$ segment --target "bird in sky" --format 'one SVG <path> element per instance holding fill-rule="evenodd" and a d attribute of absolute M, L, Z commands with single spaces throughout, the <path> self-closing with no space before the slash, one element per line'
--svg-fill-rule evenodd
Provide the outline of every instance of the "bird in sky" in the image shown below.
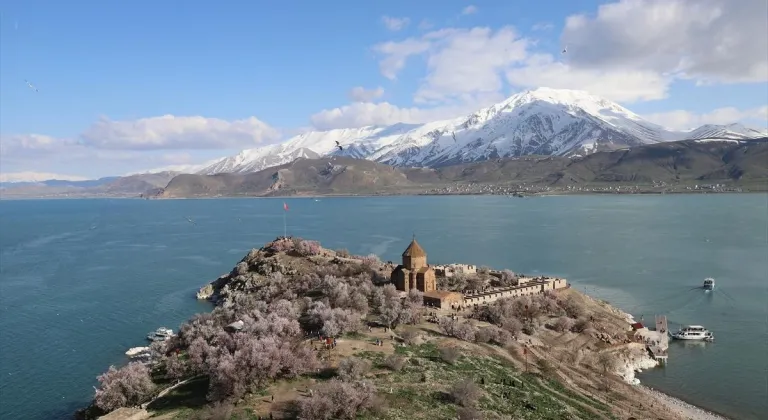
<path fill-rule="evenodd" d="M 26 83 L 28 87 L 36 92 L 38 92 L 38 89 L 27 80 L 25 80 Z"/>
<path fill-rule="evenodd" d="M 343 151 L 343 147 L 341 145 L 337 145 L 337 146 L 339 150 L 339 151 Z"/>
<path fill-rule="evenodd" d="M 567 45 L 562 51 L 561 54 L 565 54 L 567 51 L 567 47 L 568 49 Z"/>

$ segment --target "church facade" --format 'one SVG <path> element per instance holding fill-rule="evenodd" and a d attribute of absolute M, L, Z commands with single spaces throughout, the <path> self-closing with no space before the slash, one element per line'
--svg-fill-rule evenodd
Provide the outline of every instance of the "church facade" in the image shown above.
<path fill-rule="evenodd" d="M 427 264 L 427 255 L 423 248 L 417 243 L 415 237 L 402 255 L 402 264 L 397 266 L 393 271 L 391 275 L 391 280 L 397 290 L 404 291 L 408 291 L 412 289 L 416 289 L 422 292 L 431 292 L 437 290 L 435 270 Z"/>

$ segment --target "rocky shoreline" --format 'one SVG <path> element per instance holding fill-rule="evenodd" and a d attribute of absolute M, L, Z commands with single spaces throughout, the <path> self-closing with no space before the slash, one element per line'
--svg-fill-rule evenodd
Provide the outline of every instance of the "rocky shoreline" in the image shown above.
<path fill-rule="evenodd" d="M 657 390 L 641 385 L 637 387 L 644 393 L 654 400 L 662 404 L 668 410 L 687 419 L 698 420 L 729 420 L 727 417 L 714 413 L 688 403 L 680 399 L 669 395 Z"/>

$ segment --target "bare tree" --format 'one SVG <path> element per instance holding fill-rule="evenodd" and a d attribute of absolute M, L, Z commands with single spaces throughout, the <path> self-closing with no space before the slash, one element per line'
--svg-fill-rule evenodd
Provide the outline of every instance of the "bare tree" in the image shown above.
<path fill-rule="evenodd" d="M 342 381 L 349 382 L 359 380 L 363 378 L 371 369 L 371 363 L 367 360 L 355 357 L 349 357 L 344 359 L 339 364 L 338 375 Z"/>
<path fill-rule="evenodd" d="M 152 394 L 155 388 L 150 376 L 149 368 L 143 364 L 138 362 L 132 362 L 120 369 L 110 366 L 109 370 L 97 378 L 100 385 L 95 394 L 94 402 L 96 406 L 105 411 L 111 411 L 121 407 L 126 407 L 137 406 Z"/>
<path fill-rule="evenodd" d="M 344 382 L 334 378 L 327 382 L 321 384 L 313 390 L 310 397 L 304 398 L 299 401 L 298 412 L 298 420 L 351 420 L 364 413 L 373 409 L 377 402 L 375 387 L 367 381 L 353 382 Z"/>
<path fill-rule="evenodd" d="M 445 361 L 446 363 L 453 364 L 460 358 L 461 354 L 459 349 L 455 347 L 445 347 L 440 349 L 440 356 L 441 360 Z"/>
<path fill-rule="evenodd" d="M 384 362 L 384 365 L 391 370 L 396 371 L 400 371 L 404 366 L 407 360 L 403 357 L 394 354 L 387 357 Z"/>
<path fill-rule="evenodd" d="M 471 379 L 463 379 L 453 385 L 449 392 L 452 400 L 456 403 L 464 407 L 473 407 L 483 392 Z"/>
<path fill-rule="evenodd" d="M 565 316 L 560 316 L 562 317 L 558 318 L 553 327 L 556 331 L 561 332 L 569 331 L 572 327 L 573 325 L 573 321 L 569 318 Z"/>

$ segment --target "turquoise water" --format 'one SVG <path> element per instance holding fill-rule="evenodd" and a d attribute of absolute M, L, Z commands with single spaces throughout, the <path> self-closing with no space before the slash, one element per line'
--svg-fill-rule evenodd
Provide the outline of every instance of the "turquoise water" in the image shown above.
<path fill-rule="evenodd" d="M 385 259 L 397 260 L 414 232 L 434 263 L 460 261 L 530 273 L 543 273 L 567 277 L 574 285 L 648 320 L 656 313 L 666 313 L 671 323 L 701 323 L 715 332 L 716 342 L 703 345 L 672 345 L 669 366 L 640 375 L 644 383 L 709 408 L 743 419 L 768 418 L 766 380 L 768 345 L 768 195 L 626 196 L 571 196 L 516 199 L 497 197 L 420 197 L 288 199 L 287 233 L 315 239 L 332 248 L 346 248 L 357 254 L 378 253 Z M 124 362 L 124 350 L 143 344 L 146 333 L 162 325 L 175 328 L 192 314 L 209 309 L 207 304 L 194 300 L 196 288 L 230 270 L 249 249 L 263 244 L 283 232 L 282 200 L 76 200 L 0 201 L 0 419 L 64 419 L 91 399 L 95 377 L 110 365 Z M 710 276 L 717 279 L 717 289 L 711 294 L 689 290 Z"/>

